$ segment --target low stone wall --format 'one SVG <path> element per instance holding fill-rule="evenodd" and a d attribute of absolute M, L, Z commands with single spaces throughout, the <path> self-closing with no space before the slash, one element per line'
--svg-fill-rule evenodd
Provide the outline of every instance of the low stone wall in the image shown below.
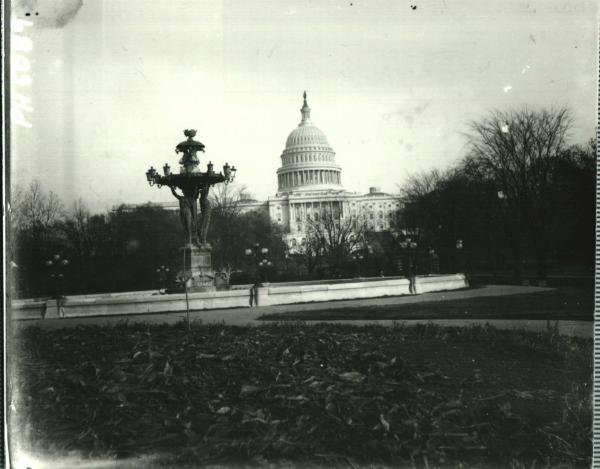
<path fill-rule="evenodd" d="M 34 319 L 58 317 L 73 317 L 181 312 L 186 310 L 185 294 L 177 294 L 161 295 L 148 291 L 118 295 L 113 294 L 70 296 L 63 300 L 62 308 L 58 308 L 57 300 L 16 300 L 11 307 L 13 319 Z M 355 299 L 405 295 L 409 295 L 409 281 L 405 277 L 345 280 L 335 283 L 279 284 L 273 283 L 258 288 L 259 306 Z M 249 288 L 212 292 L 192 293 L 188 294 L 190 310 L 217 309 L 244 307 L 249 306 Z M 416 283 L 417 293 L 459 289 L 469 286 L 463 274 L 417 277 Z"/>

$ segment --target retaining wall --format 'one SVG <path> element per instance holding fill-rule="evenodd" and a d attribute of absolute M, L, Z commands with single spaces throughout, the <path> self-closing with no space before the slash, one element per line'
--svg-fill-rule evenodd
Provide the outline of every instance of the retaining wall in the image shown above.
<path fill-rule="evenodd" d="M 60 312 L 56 300 L 17 300 L 12 303 L 11 310 L 13 319 L 34 319 L 58 317 L 73 317 L 180 312 L 186 310 L 185 294 L 175 294 L 161 295 L 154 292 L 143 291 L 117 295 L 112 294 L 71 296 L 65 298 Z M 258 288 L 258 298 L 259 306 L 355 299 L 405 295 L 409 294 L 409 282 L 407 278 L 397 277 L 393 278 L 347 279 L 336 283 L 276 284 L 268 284 Z M 249 306 L 249 288 L 237 289 L 223 291 L 194 293 L 188 293 L 190 310 L 234 308 Z M 417 277 L 416 283 L 417 293 L 460 289 L 468 286 L 467 280 L 463 274 Z"/>

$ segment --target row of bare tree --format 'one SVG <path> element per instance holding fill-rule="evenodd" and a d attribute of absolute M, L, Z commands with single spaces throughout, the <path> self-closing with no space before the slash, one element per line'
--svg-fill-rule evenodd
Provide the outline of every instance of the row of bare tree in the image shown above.
<path fill-rule="evenodd" d="M 585 146 L 568 144 L 572 123 L 568 110 L 531 110 L 526 108 L 505 112 L 492 112 L 484 119 L 470 124 L 468 155 L 448 171 L 436 170 L 412 177 L 402 190 L 407 205 L 402 222 L 416 233 L 424 244 L 434 246 L 445 260 L 452 259 L 452 253 L 456 254 L 456 240 L 462 240 L 470 270 L 492 272 L 511 269 L 518 280 L 526 273 L 545 278 L 549 271 L 572 269 L 579 273 L 590 272 L 593 265 L 594 239 L 595 175 L 596 141 L 592 140 Z"/>
<path fill-rule="evenodd" d="M 164 266 L 170 269 L 168 282 L 173 282 L 179 267 L 183 232 L 176 212 L 147 204 L 133 208 L 122 206 L 104 214 L 91 214 L 81 199 L 67 209 L 55 194 L 45 191 L 37 180 L 27 187 L 15 190 L 12 198 L 10 255 L 12 260 L 11 279 L 14 294 L 23 298 L 53 294 L 54 285 L 49 280 L 50 271 L 45 264 L 56 254 L 70 261 L 64 272 L 64 291 L 71 294 L 139 290 L 158 288 L 164 279 Z M 319 219 L 308 220 L 308 229 L 304 242 L 293 248 L 286 246 L 281 226 L 271 222 L 267 211 L 242 212 L 240 202 L 249 198 L 244 188 L 239 189 L 223 186 L 212 194 L 212 211 L 209 239 L 212 245 L 212 260 L 214 268 L 227 283 L 251 283 L 258 279 L 275 281 L 376 274 L 384 267 L 387 248 L 375 239 L 371 243 L 366 221 L 362 218 L 346 219 L 335 213 L 323 213 Z M 267 267 L 259 266 L 254 256 L 246 256 L 245 251 L 257 244 L 269 250 L 263 258 L 272 264 Z M 394 268 L 386 266 L 388 273 Z"/>
<path fill-rule="evenodd" d="M 213 265 L 228 278 L 232 276 L 239 281 L 245 281 L 259 277 L 265 277 L 272 280 L 289 280 L 312 279 L 350 275 L 355 268 L 357 255 L 364 258 L 369 246 L 369 232 L 366 217 L 343 218 L 339 212 L 325 210 L 316 217 L 306 219 L 306 232 L 302 242 L 294 246 L 289 246 L 283 241 L 285 233 L 280 225 L 271 223 L 266 211 L 242 213 L 240 202 L 248 197 L 244 190 L 231 190 L 231 186 L 224 186 L 216 190 L 213 196 L 213 209 L 211 227 L 211 242 L 213 246 Z M 264 260 L 269 260 L 273 265 L 267 269 L 259 269 L 254 259 L 244 254 L 245 249 L 257 243 L 269 250 Z"/>
<path fill-rule="evenodd" d="M 70 262 L 64 269 L 64 290 L 69 293 L 80 293 L 114 291 L 152 288 L 155 267 L 168 262 L 170 255 L 177 252 L 177 243 L 181 229 L 175 213 L 160 213 L 152 207 L 142 207 L 130 212 L 122 208 L 104 214 L 92 214 L 80 199 L 67 208 L 54 193 L 45 191 L 38 180 L 25 187 L 17 188 L 12 194 L 10 211 L 9 254 L 12 261 L 9 274 L 13 294 L 23 297 L 32 297 L 52 294 L 55 287 L 49 280 L 49 270 L 45 263 L 57 254 Z"/>
<path fill-rule="evenodd" d="M 33 181 L 27 188 L 16 188 L 12 195 L 9 253 L 11 260 L 10 282 L 15 296 L 32 297 L 53 294 L 54 285 L 49 279 L 50 270 L 45 264 L 57 254 L 70 262 L 64 269 L 64 291 L 71 294 L 155 289 L 160 287 L 164 273 L 156 271 L 163 266 L 169 268 L 168 283 L 173 282 L 180 267 L 183 232 L 177 213 L 152 205 L 143 205 L 133 208 L 122 206 L 103 214 L 91 214 L 81 200 L 66 208 L 55 194 L 45 191 L 38 181 Z M 269 248 L 270 256 L 283 258 L 284 246 L 280 229 L 270 221 L 267 213 L 260 212 L 240 213 L 237 201 L 246 197 L 242 190 L 234 193 L 219 192 L 214 195 L 214 206 L 210 236 L 213 246 L 213 263 L 225 278 L 235 274 L 243 281 L 254 280 L 255 267 L 244 254 L 244 249 L 257 243 Z"/>
<path fill-rule="evenodd" d="M 569 145 L 568 138 L 572 123 L 566 110 L 522 110 L 495 113 L 471 124 L 468 155 L 451 169 L 412 176 L 400 191 L 405 208 L 397 214 L 392 232 L 371 233 L 363 216 L 341 218 L 340 213 L 324 212 L 317 218 L 307 220 L 307 232 L 303 243 L 292 247 L 285 246 L 281 227 L 271 222 L 266 211 L 242 212 L 239 202 L 249 197 L 244 188 L 236 190 L 224 186 L 213 193 L 213 210 L 209 236 L 213 249 L 213 265 L 229 282 L 250 282 L 261 276 L 274 281 L 349 276 L 405 273 L 407 250 L 402 248 L 402 241 L 410 237 L 415 244 L 412 262 L 420 273 L 432 272 L 434 258 L 439 265 L 435 270 L 456 271 L 464 257 L 468 270 L 491 272 L 512 269 L 518 279 L 526 268 L 534 268 L 540 277 L 545 277 L 550 269 L 571 267 L 586 268 L 593 266 L 596 143 L 592 140 L 587 146 Z M 9 253 L 11 260 L 11 285 L 20 297 L 51 294 L 45 262 L 57 252 L 71 261 L 65 276 L 65 290 L 72 293 L 136 290 L 158 288 L 156 270 L 162 265 L 169 267 L 172 276 L 177 270 L 182 232 L 176 213 L 153 206 L 140 206 L 132 210 L 122 207 L 103 214 L 91 214 L 80 200 L 67 210 L 56 195 L 43 189 L 35 180 L 30 186 L 13 190 L 12 197 Z M 268 249 L 272 267 L 260 268 L 253 257 L 245 255 L 245 250 L 257 244 Z"/>

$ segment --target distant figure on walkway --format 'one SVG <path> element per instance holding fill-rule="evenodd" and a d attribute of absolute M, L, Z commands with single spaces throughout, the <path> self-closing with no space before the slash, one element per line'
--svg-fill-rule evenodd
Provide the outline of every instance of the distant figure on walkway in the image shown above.
<path fill-rule="evenodd" d="M 57 314 L 59 318 L 65 318 L 65 307 L 66 297 L 62 295 L 58 294 L 53 297 L 56 303 Z M 41 315 L 42 319 L 46 318 L 48 307 L 49 301 L 44 303 L 44 308 Z"/>
<path fill-rule="evenodd" d="M 404 265 L 406 266 L 405 271 L 405 275 L 409 280 L 409 294 L 416 294 L 416 267 L 410 258 L 409 258 L 407 263 Z"/>
<path fill-rule="evenodd" d="M 255 283 L 250 289 L 249 303 L 249 307 L 258 306 L 258 283 Z"/>
<path fill-rule="evenodd" d="M 58 295 L 56 299 L 57 305 L 57 313 L 60 319 L 65 317 L 65 305 L 66 297 L 62 295 Z"/>
<path fill-rule="evenodd" d="M 410 294 L 417 294 L 416 287 L 416 267 L 414 266 L 410 266 L 409 277 L 409 290 Z"/>

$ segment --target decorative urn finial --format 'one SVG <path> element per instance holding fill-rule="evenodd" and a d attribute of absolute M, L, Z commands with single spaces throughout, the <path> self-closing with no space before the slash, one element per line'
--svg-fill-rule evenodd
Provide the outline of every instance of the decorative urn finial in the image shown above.
<path fill-rule="evenodd" d="M 183 134 L 188 138 L 176 146 L 175 153 L 184 153 L 179 162 L 182 165 L 181 172 L 188 173 L 193 172 L 199 164 L 199 158 L 195 155 L 199 151 L 204 152 L 205 145 L 200 142 L 193 140 L 197 132 L 195 129 L 186 129 Z"/>

